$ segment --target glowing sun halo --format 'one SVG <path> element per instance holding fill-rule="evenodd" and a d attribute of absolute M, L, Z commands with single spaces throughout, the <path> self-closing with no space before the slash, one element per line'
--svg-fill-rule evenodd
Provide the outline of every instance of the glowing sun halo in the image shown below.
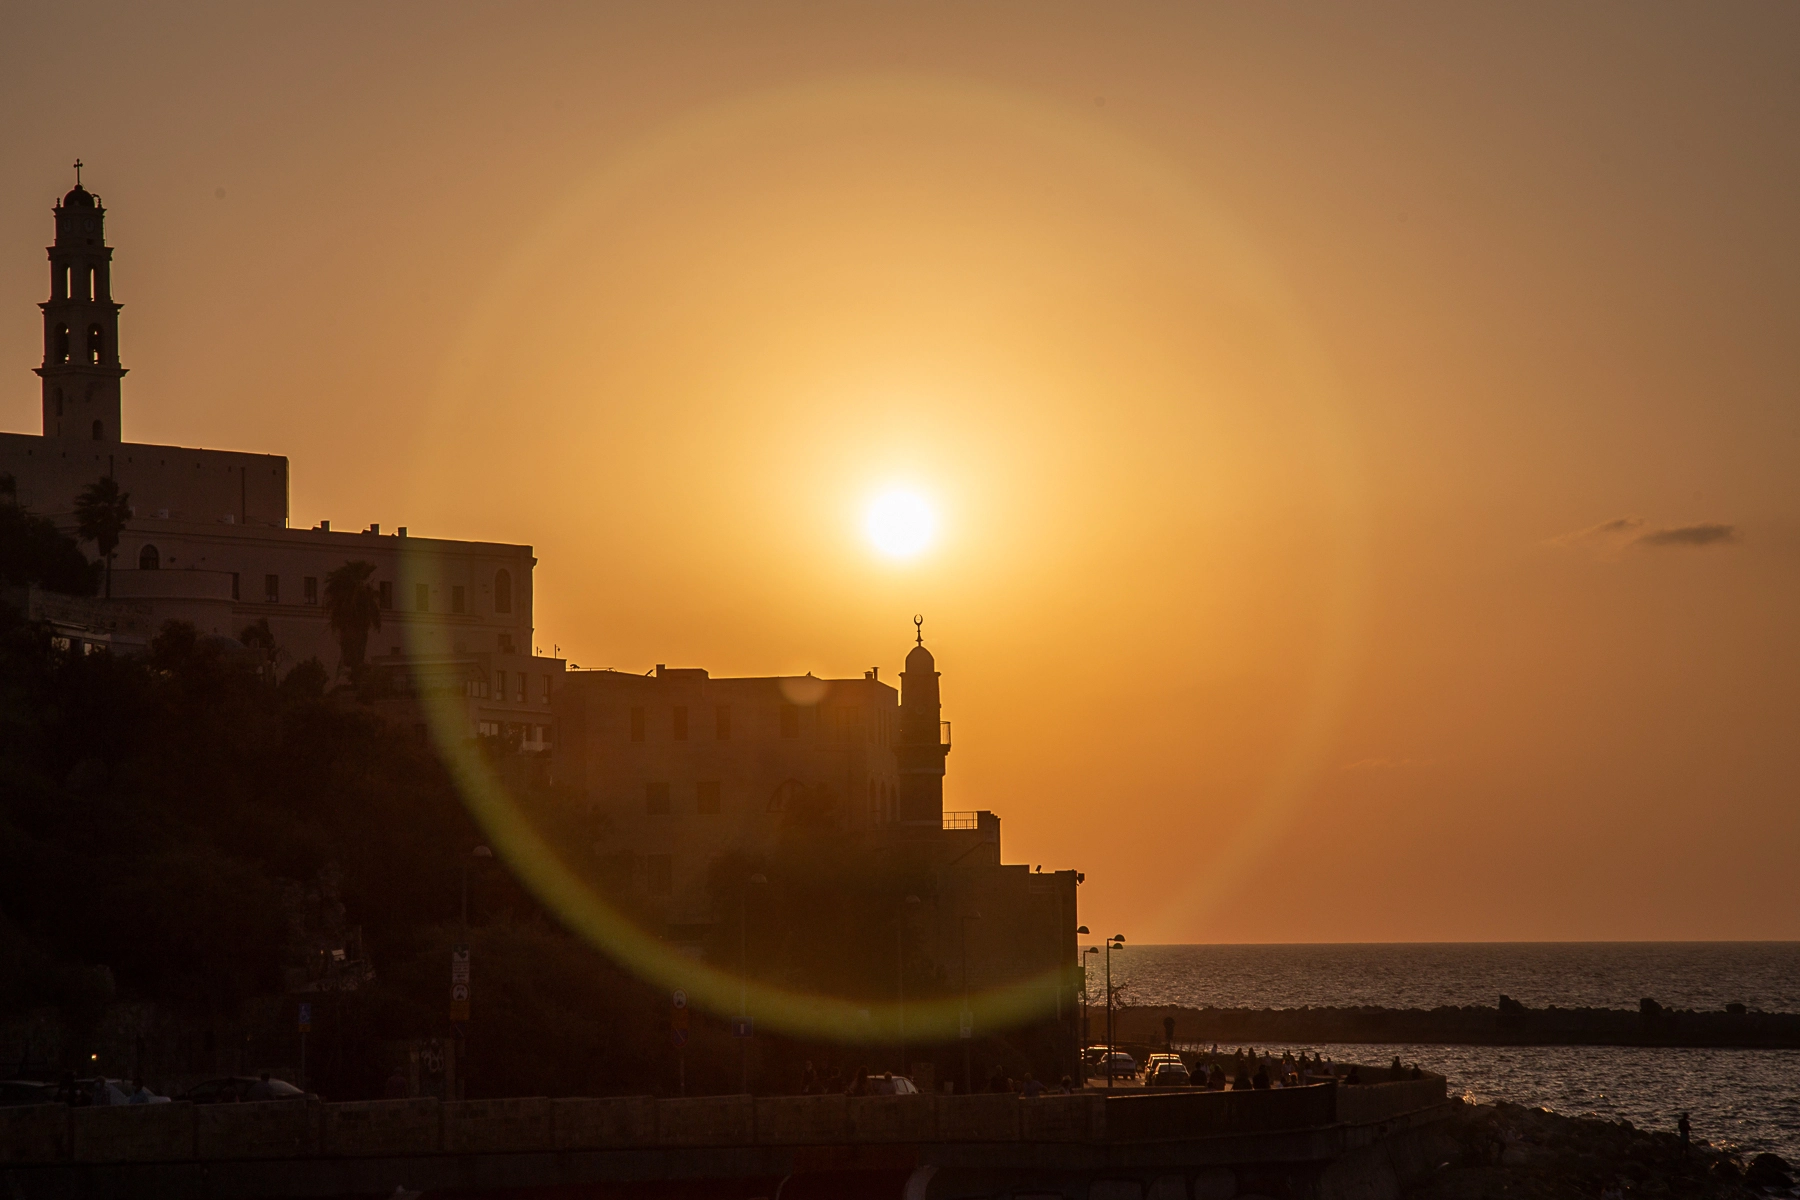
<path fill-rule="evenodd" d="M 936 513 L 922 497 L 910 491 L 894 490 L 879 495 L 870 505 L 864 523 L 865 530 L 872 543 L 882 554 L 895 558 L 911 558 L 926 549 L 934 539 L 937 523 Z"/>

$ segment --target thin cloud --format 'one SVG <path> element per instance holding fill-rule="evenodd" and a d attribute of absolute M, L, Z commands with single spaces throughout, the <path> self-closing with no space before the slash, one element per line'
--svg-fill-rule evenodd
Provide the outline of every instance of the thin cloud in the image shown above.
<path fill-rule="evenodd" d="M 1597 524 L 1548 539 L 1547 544 L 1561 546 L 1569 546 L 1602 539 L 1614 539 L 1634 531 L 1644 524 L 1644 518 L 1633 516 L 1621 516 Z"/>
<path fill-rule="evenodd" d="M 1739 539 L 1738 529 L 1734 525 L 1712 522 L 1701 522 L 1652 530 L 1635 537 L 1632 544 L 1655 548 L 1672 547 L 1702 547 L 1736 543 Z"/>

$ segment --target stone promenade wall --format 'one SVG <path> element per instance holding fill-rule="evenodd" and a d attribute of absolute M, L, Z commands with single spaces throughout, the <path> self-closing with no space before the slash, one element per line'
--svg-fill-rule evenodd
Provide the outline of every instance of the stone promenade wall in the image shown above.
<path fill-rule="evenodd" d="M 954 1143 L 1109 1143 L 1181 1140 L 1251 1132 L 1373 1124 L 1443 1103 L 1444 1081 L 1435 1078 L 1350 1088 L 1331 1084 L 1265 1092 L 1161 1092 L 1105 1096 L 1093 1093 L 1026 1099 L 1011 1095 L 854 1097 L 536 1098 L 443 1102 L 425 1099 L 339 1103 L 273 1102 L 196 1106 L 184 1103 L 70 1109 L 60 1105 L 0 1109 L 0 1164 L 77 1162 L 126 1163 L 327 1158 L 341 1159 L 458 1154 L 697 1147 Z"/>

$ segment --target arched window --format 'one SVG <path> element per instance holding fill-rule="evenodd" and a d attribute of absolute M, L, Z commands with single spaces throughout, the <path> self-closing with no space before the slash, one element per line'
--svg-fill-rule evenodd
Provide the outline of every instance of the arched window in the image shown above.
<path fill-rule="evenodd" d="M 99 325 L 94 325 L 89 328 L 87 339 L 87 348 L 90 365 L 100 365 L 103 357 L 103 331 Z"/>
<path fill-rule="evenodd" d="M 146 544 L 141 550 L 139 555 L 138 564 L 140 570 L 157 570 L 160 566 L 160 555 L 157 547 L 151 544 Z"/>
<path fill-rule="evenodd" d="M 52 351 L 52 361 L 61 364 L 69 363 L 71 359 L 71 340 L 69 327 L 65 325 L 60 325 L 55 329 Z"/>
<path fill-rule="evenodd" d="M 63 299 L 70 299 L 73 295 L 73 267 L 65 266 L 62 273 L 60 295 L 54 298 Z"/>
<path fill-rule="evenodd" d="M 88 277 L 87 288 L 88 292 L 87 299 L 91 301 L 97 299 L 97 268 L 90 267 L 88 271 Z"/>
<path fill-rule="evenodd" d="M 512 585 L 510 573 L 503 569 L 496 572 L 494 580 L 494 609 L 495 613 L 510 614 L 513 610 Z"/>

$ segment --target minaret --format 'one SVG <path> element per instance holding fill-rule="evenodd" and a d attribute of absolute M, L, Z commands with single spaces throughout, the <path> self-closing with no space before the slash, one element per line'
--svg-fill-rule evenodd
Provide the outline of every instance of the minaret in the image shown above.
<path fill-rule="evenodd" d="M 939 679 L 932 654 L 922 645 L 922 618 L 915 618 L 917 645 L 907 656 L 901 678 L 902 688 L 898 737 L 894 749 L 899 788 L 899 818 L 902 825 L 934 831 L 942 829 L 944 763 L 950 748 L 941 737 Z"/>
<path fill-rule="evenodd" d="M 126 372 L 119 364 L 117 333 L 119 305 L 111 301 L 110 280 L 111 249 L 104 242 L 104 209 L 99 200 L 80 184 L 80 160 L 76 162 L 77 183 L 54 208 L 55 244 L 47 249 L 51 267 L 51 298 L 43 304 L 45 358 L 37 373 L 42 379 L 44 436 L 119 443 L 121 439 L 121 378 Z"/>

